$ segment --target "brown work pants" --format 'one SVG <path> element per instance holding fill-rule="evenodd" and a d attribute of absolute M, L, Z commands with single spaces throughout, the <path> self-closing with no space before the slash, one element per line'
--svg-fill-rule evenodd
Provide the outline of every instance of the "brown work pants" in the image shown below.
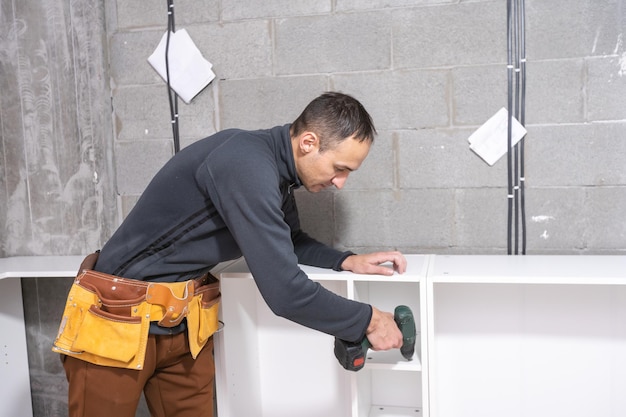
<path fill-rule="evenodd" d="M 214 382 L 215 370 L 213 352 L 213 337 L 209 340 L 195 360 L 191 356 L 186 331 L 176 335 L 149 335 L 144 368 L 139 370 L 99 366 L 72 357 L 62 356 L 63 363 L 69 384 L 69 417 L 134 417 L 143 390 L 152 417 L 214 417 Z"/>

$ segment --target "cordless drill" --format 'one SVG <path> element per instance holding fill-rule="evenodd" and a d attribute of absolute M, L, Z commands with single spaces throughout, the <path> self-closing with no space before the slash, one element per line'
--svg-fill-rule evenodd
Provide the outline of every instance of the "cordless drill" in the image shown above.
<path fill-rule="evenodd" d="M 334 351 L 335 355 L 339 362 L 346 370 L 357 371 L 363 368 L 365 364 L 365 360 L 368 349 L 372 346 L 365 336 L 361 342 L 348 342 L 335 337 Z M 395 308 L 394 315 L 394 319 L 403 336 L 403 343 L 400 350 L 403 357 L 410 361 L 414 353 L 416 338 L 416 328 L 413 314 L 409 307 L 401 305 Z"/>

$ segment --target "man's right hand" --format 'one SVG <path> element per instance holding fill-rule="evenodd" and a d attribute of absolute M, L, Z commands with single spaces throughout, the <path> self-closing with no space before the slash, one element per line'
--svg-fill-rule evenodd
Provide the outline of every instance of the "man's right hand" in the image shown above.
<path fill-rule="evenodd" d="M 403 338 L 402 334 L 394 320 L 394 314 L 387 312 L 383 312 L 372 306 L 372 317 L 369 325 L 366 331 L 366 336 L 372 346 L 372 350 L 388 350 L 394 348 L 401 348 L 403 343 Z"/>

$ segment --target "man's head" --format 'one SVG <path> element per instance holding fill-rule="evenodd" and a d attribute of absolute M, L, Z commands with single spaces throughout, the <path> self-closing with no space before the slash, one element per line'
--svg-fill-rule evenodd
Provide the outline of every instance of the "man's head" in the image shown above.
<path fill-rule="evenodd" d="M 342 188 L 350 172 L 358 169 L 368 153 L 376 132 L 370 116 L 361 104 L 353 97 L 340 93 L 330 92 L 322 95 L 312 101 L 292 125 L 290 131 L 298 176 L 307 190 L 315 192 L 332 185 L 338 188 Z"/>
<path fill-rule="evenodd" d="M 291 127 L 291 134 L 292 138 L 308 130 L 316 133 L 320 138 L 320 151 L 331 149 L 341 142 L 350 137 L 360 141 L 372 143 L 376 132 L 372 119 L 360 102 L 348 95 L 336 92 L 327 92 L 313 100 L 293 123 Z"/>

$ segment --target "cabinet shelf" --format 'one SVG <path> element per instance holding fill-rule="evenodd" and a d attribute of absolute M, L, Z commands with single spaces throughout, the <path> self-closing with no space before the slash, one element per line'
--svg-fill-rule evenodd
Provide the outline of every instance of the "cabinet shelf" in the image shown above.
<path fill-rule="evenodd" d="M 377 406 L 376 406 L 372 406 L 369 413 L 369 417 L 413 417 L 422 415 L 422 411 L 420 408 L 404 407 Z"/>
<path fill-rule="evenodd" d="M 398 349 L 394 349 L 386 351 L 376 351 L 368 350 L 367 358 L 364 369 L 392 370 L 422 372 L 422 365 L 417 353 L 414 354 L 411 361 L 408 361 L 402 357 Z"/>

